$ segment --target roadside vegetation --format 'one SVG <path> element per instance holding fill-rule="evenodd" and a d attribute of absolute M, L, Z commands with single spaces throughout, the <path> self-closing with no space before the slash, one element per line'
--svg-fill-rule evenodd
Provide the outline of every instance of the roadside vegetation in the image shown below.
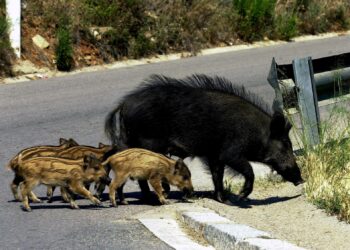
<path fill-rule="evenodd" d="M 100 64 L 128 58 L 137 58 L 160 54 L 165 54 L 175 52 L 188 52 L 194 55 L 204 48 L 246 43 L 264 39 L 278 39 L 289 40 L 294 36 L 306 34 L 314 34 L 331 31 L 341 31 L 349 28 L 350 18 L 350 2 L 346 0 L 273 0 L 174 0 L 170 1 L 152 0 L 55 0 L 51 1 L 33 0 L 25 2 L 23 12 L 23 58 L 31 60 L 36 64 L 53 68 L 57 67 L 65 47 L 72 58 L 72 68 L 77 67 Z M 63 15 L 69 16 L 70 46 L 61 47 L 62 41 L 62 30 L 59 23 Z M 49 41 L 50 47 L 45 50 L 40 50 L 33 45 L 31 39 L 35 34 L 40 34 Z"/>
<path fill-rule="evenodd" d="M 306 196 L 313 204 L 331 214 L 335 215 L 340 219 L 350 223 L 350 167 L 350 141 L 349 137 L 350 133 L 350 117 L 348 107 L 348 99 L 342 103 L 336 104 L 331 110 L 329 119 L 321 123 L 320 144 L 313 148 L 304 147 L 305 151 L 303 155 L 299 157 L 300 163 L 306 183 L 304 187 Z"/>
<path fill-rule="evenodd" d="M 6 76 L 12 76 L 13 74 L 12 69 L 11 71 L 11 66 L 14 59 L 14 53 L 11 47 L 9 42 L 8 31 L 9 26 L 6 17 L 5 4 L 6 0 L 0 0 L 0 78 Z"/>
<path fill-rule="evenodd" d="M 350 100 L 349 95 L 349 82 L 342 81 L 337 73 L 334 76 L 333 92 L 336 103 L 329 105 L 327 118 L 322 119 L 319 128 L 320 143 L 313 147 L 307 145 L 306 136 L 301 130 L 295 130 L 302 153 L 298 158 L 299 164 L 301 166 L 303 178 L 307 181 L 304 185 L 304 191 L 306 196 L 309 201 L 328 213 L 336 216 L 340 219 L 350 223 L 350 150 L 350 121 L 349 104 Z M 292 122 L 297 128 L 297 121 L 290 116 Z"/>

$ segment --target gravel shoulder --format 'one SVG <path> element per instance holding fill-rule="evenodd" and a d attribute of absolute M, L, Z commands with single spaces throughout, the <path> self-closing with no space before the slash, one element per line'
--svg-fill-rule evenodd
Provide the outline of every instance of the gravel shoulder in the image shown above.
<path fill-rule="evenodd" d="M 262 185 L 258 183 L 250 196 L 251 200 L 249 202 L 231 206 L 219 203 L 210 199 L 200 199 L 196 201 L 198 205 L 212 209 L 221 215 L 230 219 L 237 223 L 249 225 L 257 229 L 271 233 L 275 237 L 309 249 L 350 249 L 350 241 L 347 239 L 350 234 L 350 225 L 340 221 L 334 216 L 327 215 L 323 210 L 318 209 L 307 201 L 305 195 L 300 195 L 302 192 L 302 187 L 295 187 L 290 183 L 268 184 L 265 183 Z"/>

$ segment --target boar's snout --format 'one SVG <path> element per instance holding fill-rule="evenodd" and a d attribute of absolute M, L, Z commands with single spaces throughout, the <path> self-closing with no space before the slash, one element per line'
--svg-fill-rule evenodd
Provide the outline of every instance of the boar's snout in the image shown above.
<path fill-rule="evenodd" d="M 295 182 L 292 183 L 296 186 L 297 186 L 304 183 L 305 181 L 301 179 L 302 180 L 299 180 Z"/>
<path fill-rule="evenodd" d="M 193 188 L 185 188 L 187 187 L 183 188 L 183 190 L 182 190 L 187 198 L 192 196 L 194 192 Z"/>
<path fill-rule="evenodd" d="M 302 179 L 301 172 L 297 164 L 293 164 L 292 166 L 284 166 L 281 168 L 275 168 L 276 171 L 277 169 L 277 173 L 281 175 L 285 180 L 291 182 L 296 186 L 300 184 L 304 183 L 304 180 Z"/>

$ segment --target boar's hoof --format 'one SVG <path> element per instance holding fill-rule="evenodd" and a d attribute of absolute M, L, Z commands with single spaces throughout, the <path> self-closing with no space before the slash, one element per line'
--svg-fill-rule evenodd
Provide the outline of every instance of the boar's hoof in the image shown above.
<path fill-rule="evenodd" d="M 117 203 L 114 201 L 115 202 L 111 202 L 111 207 L 118 207 Z"/>
<path fill-rule="evenodd" d="M 128 205 L 129 204 L 128 201 L 124 200 L 122 200 L 121 199 L 120 204 L 124 205 Z"/>
<path fill-rule="evenodd" d="M 32 202 L 35 203 L 41 203 L 44 202 L 40 199 L 33 199 Z"/>
<path fill-rule="evenodd" d="M 242 194 L 238 196 L 238 201 L 248 202 L 250 199 L 246 197 L 248 196 Z"/>
<path fill-rule="evenodd" d="M 26 207 L 24 206 L 23 205 L 22 210 L 26 212 L 31 212 L 32 211 L 30 207 Z"/>
<path fill-rule="evenodd" d="M 80 209 L 78 205 L 75 203 L 74 203 L 70 204 L 70 205 L 72 209 Z"/>
<path fill-rule="evenodd" d="M 226 202 L 224 201 L 226 200 L 221 192 L 216 193 L 214 195 L 214 199 L 219 202 L 222 203 Z"/>
<path fill-rule="evenodd" d="M 304 183 L 306 181 L 303 180 L 298 181 L 293 183 L 295 187 L 296 186 L 297 186 Z"/>
<path fill-rule="evenodd" d="M 170 203 L 170 202 L 164 199 L 160 199 L 159 201 L 161 205 L 169 205 Z"/>
<path fill-rule="evenodd" d="M 92 200 L 91 200 L 93 204 L 98 206 L 101 205 L 101 201 L 94 197 L 92 197 Z"/>

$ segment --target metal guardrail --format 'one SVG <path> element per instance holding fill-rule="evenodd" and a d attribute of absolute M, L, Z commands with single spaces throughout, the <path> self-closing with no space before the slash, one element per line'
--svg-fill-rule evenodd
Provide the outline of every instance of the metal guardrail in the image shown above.
<path fill-rule="evenodd" d="M 344 54 L 336 55 L 312 60 L 311 57 L 296 59 L 290 64 L 278 65 L 273 57 L 269 74 L 267 78 L 270 84 L 274 89 L 276 94 L 273 105 L 274 110 L 283 111 L 286 105 L 286 99 L 292 99 L 300 113 L 302 125 L 308 146 L 316 146 L 319 142 L 319 127 L 320 119 L 318 105 L 317 89 L 327 86 L 334 85 L 335 78 L 346 80 L 350 80 L 350 52 Z"/>

